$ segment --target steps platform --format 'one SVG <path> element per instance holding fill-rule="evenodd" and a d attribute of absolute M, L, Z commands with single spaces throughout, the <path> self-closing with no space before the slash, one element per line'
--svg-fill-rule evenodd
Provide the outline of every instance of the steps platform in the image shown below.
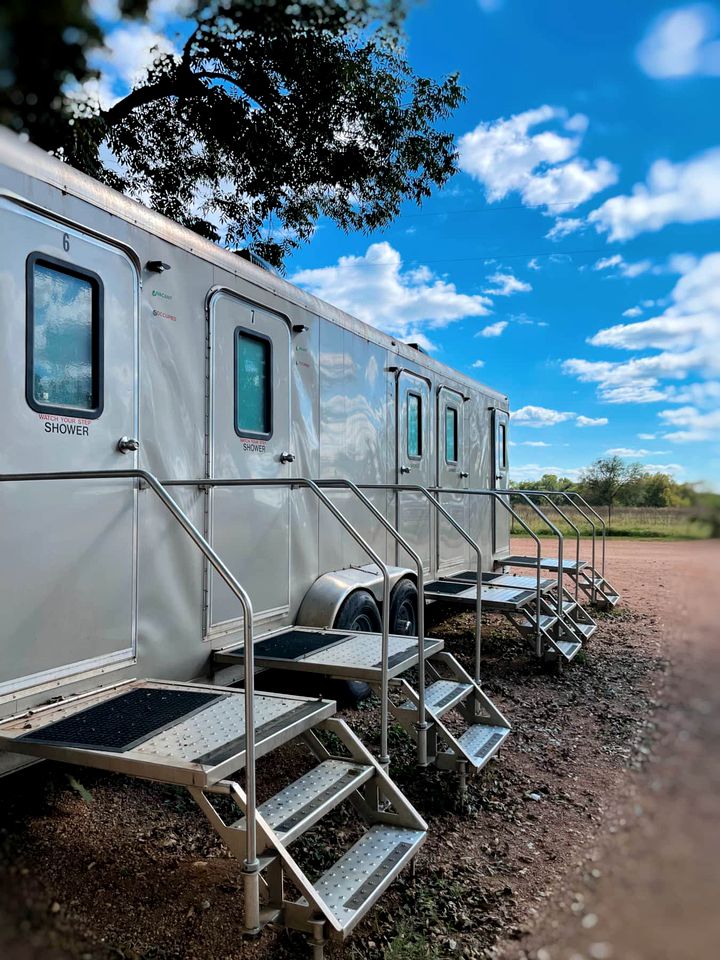
<path fill-rule="evenodd" d="M 537 557 L 515 555 L 503 559 L 502 563 L 504 566 L 537 568 Z M 584 569 L 590 565 L 585 561 L 580 561 L 564 559 L 562 566 L 563 573 L 574 574 Z M 555 557 L 542 557 L 540 563 L 541 569 L 557 573 L 559 569 L 559 560 Z"/>
<path fill-rule="evenodd" d="M 184 786 L 207 787 L 242 769 L 245 764 L 246 736 L 244 691 L 203 684 L 132 680 L 31 711 L 0 724 L 0 749 Z M 261 756 L 335 714 L 336 704 L 330 701 L 264 693 L 255 697 L 256 753 Z"/>
<path fill-rule="evenodd" d="M 259 667 L 302 671 L 340 678 L 363 680 L 369 683 L 378 683 L 381 677 L 382 636 L 378 633 L 370 633 L 295 627 L 264 636 L 256 641 L 254 647 L 255 664 Z M 416 638 L 399 635 L 389 635 L 389 678 L 397 676 L 416 665 L 418 661 L 418 646 Z M 213 660 L 216 665 L 238 664 L 244 661 L 243 644 L 213 652 Z M 425 638 L 426 657 L 443 649 L 444 641 L 439 639 Z"/>
<path fill-rule="evenodd" d="M 468 582 L 450 578 L 431 581 L 425 585 L 425 600 L 437 601 L 475 609 L 477 597 L 477 586 Z M 507 611 L 515 611 L 536 599 L 536 590 L 491 585 L 483 586 L 482 601 L 484 610 Z"/>
<path fill-rule="evenodd" d="M 490 585 L 537 591 L 537 577 L 518 574 L 482 573 L 482 579 L 483 587 Z M 472 570 L 450 575 L 446 579 L 454 581 L 461 581 L 473 583 L 477 582 L 477 572 Z M 540 585 L 541 593 L 546 593 L 553 590 L 557 585 L 557 580 L 553 578 L 541 578 Z"/>

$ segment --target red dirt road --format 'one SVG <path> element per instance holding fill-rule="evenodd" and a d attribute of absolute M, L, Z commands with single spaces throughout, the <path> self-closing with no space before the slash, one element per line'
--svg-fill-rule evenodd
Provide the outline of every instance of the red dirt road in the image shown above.
<path fill-rule="evenodd" d="M 648 764 L 629 781 L 627 795 L 617 803 L 616 821 L 596 855 L 597 867 L 570 884 L 561 910 L 549 910 L 530 937 L 519 943 L 505 944 L 495 954 L 508 960 L 527 956 L 541 960 L 605 960 L 706 960 L 720 951 L 720 573 L 720 542 L 611 542 L 608 575 L 621 588 L 624 603 L 637 610 L 652 611 L 659 620 L 661 641 L 670 666 L 656 719 L 659 735 Z"/>

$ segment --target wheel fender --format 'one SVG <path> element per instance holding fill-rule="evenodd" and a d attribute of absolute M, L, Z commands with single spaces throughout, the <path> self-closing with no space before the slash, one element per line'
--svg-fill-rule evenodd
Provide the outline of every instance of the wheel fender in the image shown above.
<path fill-rule="evenodd" d="M 296 620 L 298 626 L 322 628 L 331 627 L 341 606 L 350 594 L 361 589 L 369 591 L 375 598 L 380 606 L 383 601 L 383 580 L 378 568 L 373 565 L 368 567 L 352 568 L 328 572 L 319 577 L 308 590 L 300 606 Z M 391 590 L 400 579 L 407 577 L 416 582 L 416 575 L 406 568 L 388 566 Z"/>

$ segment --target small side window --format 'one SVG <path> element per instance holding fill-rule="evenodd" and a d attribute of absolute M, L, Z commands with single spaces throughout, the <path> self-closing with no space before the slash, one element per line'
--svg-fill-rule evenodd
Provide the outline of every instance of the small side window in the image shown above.
<path fill-rule="evenodd" d="M 272 434 L 272 345 L 269 338 L 238 328 L 235 332 L 235 430 L 239 435 L 268 439 Z"/>
<path fill-rule="evenodd" d="M 445 406 L 445 458 L 447 463 L 457 463 L 458 459 L 458 411 L 456 407 L 452 406 Z"/>
<path fill-rule="evenodd" d="M 409 458 L 418 459 L 422 457 L 423 444 L 422 429 L 422 400 L 419 394 L 411 393 L 407 393 L 407 454 Z"/>
<path fill-rule="evenodd" d="M 27 289 L 26 398 L 31 408 L 38 411 L 61 414 L 76 413 L 87 419 L 99 418 L 103 408 L 102 282 L 97 275 L 43 255 L 33 254 L 27 260 Z"/>

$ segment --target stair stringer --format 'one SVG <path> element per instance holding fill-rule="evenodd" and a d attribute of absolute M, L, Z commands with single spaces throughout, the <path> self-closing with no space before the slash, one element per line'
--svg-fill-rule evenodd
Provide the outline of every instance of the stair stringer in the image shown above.
<path fill-rule="evenodd" d="M 317 943 L 321 924 L 323 938 L 328 935 L 334 939 L 343 939 L 351 931 L 338 918 L 306 875 L 285 844 L 260 812 L 256 811 L 257 842 L 261 890 L 267 904 L 261 909 L 261 927 L 272 922 L 309 934 Z M 349 798 L 371 826 L 375 824 L 402 827 L 426 833 L 428 826 L 388 776 L 381 765 L 341 719 L 333 717 L 317 725 L 336 734 L 346 746 L 355 761 L 373 768 L 374 776 L 364 787 L 372 789 L 378 803 L 384 799 L 392 805 L 393 810 L 374 809 L 369 798 L 360 798 L 357 792 Z M 231 797 L 244 817 L 247 813 L 247 796 L 237 781 L 225 780 L 207 788 L 187 787 L 188 791 L 233 855 L 242 863 L 246 856 L 246 831 L 225 822 L 209 799 L 207 794 L 223 794 Z M 319 759 L 341 759 L 330 753 L 312 731 L 306 731 L 303 737 Z M 288 879 L 302 896 L 300 901 L 285 900 L 283 896 L 283 878 Z M 363 916 L 382 892 L 384 886 L 366 906 Z M 273 873 L 267 880 L 261 875 L 265 871 Z"/>

